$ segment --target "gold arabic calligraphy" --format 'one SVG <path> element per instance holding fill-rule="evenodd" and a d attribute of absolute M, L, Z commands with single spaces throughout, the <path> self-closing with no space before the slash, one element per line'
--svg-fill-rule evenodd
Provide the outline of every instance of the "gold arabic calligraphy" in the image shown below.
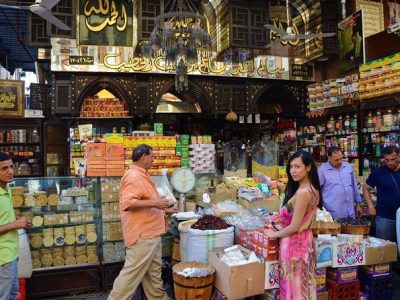
<path fill-rule="evenodd" d="M 219 68 L 215 67 L 208 57 L 203 57 L 199 65 L 194 64 L 188 65 L 188 73 L 194 72 L 196 70 L 203 75 L 209 74 L 214 75 L 227 75 L 236 76 L 242 74 L 247 74 L 248 77 L 252 77 L 257 73 L 260 77 L 271 75 L 277 75 L 281 74 L 285 71 L 285 67 L 276 67 L 272 68 L 268 65 L 267 60 L 260 60 L 260 65 L 256 68 L 253 61 L 244 61 L 243 63 L 231 67 L 226 61 Z M 166 65 L 163 64 L 163 57 L 159 56 L 158 57 L 149 59 L 140 57 L 134 57 L 132 53 L 129 54 L 127 60 L 116 63 L 117 59 L 121 54 L 110 53 L 105 56 L 103 62 L 106 67 L 121 72 L 127 72 L 131 71 L 140 72 L 152 72 L 153 67 L 157 70 L 165 72 L 173 72 L 174 68 L 172 64 Z"/>
<path fill-rule="evenodd" d="M 299 44 L 299 40 L 298 39 L 294 40 L 286 40 L 282 39 L 281 42 L 282 45 L 286 45 L 288 44 L 292 46 L 296 46 Z M 274 26 L 282 30 L 284 30 L 282 23 L 279 19 L 279 16 L 278 18 L 274 18 L 270 20 L 272 21 Z M 271 40 L 275 40 L 278 38 L 280 38 L 280 34 L 272 30 L 270 32 L 270 38 Z M 299 32 L 297 26 L 293 23 L 291 27 L 291 32 L 294 34 L 299 34 Z"/>
<path fill-rule="evenodd" d="M 111 1 L 111 6 L 109 0 L 98 0 L 98 6 L 93 5 L 91 6 L 88 5 L 93 2 L 87 1 L 84 7 L 85 22 L 88 29 L 93 32 L 98 32 L 103 30 L 107 25 L 111 26 L 115 24 L 118 31 L 123 31 L 126 29 L 128 20 L 125 6 L 121 2 L 121 14 L 116 8 L 114 0 Z M 101 19 L 106 18 L 99 24 L 91 24 L 89 18 L 95 15 L 101 18 Z"/>

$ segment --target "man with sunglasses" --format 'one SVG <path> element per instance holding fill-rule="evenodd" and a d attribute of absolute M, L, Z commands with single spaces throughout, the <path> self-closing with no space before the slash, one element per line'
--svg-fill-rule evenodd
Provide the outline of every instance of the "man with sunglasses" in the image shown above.
<path fill-rule="evenodd" d="M 391 145 L 384 148 L 383 151 L 384 165 L 374 170 L 369 176 L 363 189 L 363 194 L 368 204 L 369 214 L 376 217 L 376 237 L 396 242 L 396 212 L 400 205 L 400 175 L 399 152 L 399 148 L 393 145 Z M 371 198 L 371 189 L 376 188 L 377 194 L 376 209 Z"/>

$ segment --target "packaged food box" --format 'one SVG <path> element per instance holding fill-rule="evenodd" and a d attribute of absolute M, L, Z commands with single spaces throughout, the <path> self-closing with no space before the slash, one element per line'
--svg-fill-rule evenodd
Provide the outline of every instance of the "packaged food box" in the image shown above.
<path fill-rule="evenodd" d="M 327 271 L 327 277 L 328 279 L 339 283 L 343 283 L 355 281 L 358 279 L 358 267 L 345 267 L 341 268 L 328 268 Z"/>

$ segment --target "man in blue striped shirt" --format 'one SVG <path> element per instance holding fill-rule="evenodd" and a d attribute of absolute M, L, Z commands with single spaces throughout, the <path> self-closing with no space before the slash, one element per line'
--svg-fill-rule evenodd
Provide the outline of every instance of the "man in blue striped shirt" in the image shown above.
<path fill-rule="evenodd" d="M 357 181 L 353 168 L 349 163 L 343 161 L 343 155 L 340 149 L 336 147 L 331 147 L 328 151 L 328 161 L 321 165 L 318 169 L 318 173 L 324 201 L 324 206 L 333 218 L 345 218 L 349 217 L 353 218 L 362 216 L 362 211 L 360 204 L 362 201 L 361 196 L 358 190 Z M 354 207 L 356 203 L 356 212 Z"/>

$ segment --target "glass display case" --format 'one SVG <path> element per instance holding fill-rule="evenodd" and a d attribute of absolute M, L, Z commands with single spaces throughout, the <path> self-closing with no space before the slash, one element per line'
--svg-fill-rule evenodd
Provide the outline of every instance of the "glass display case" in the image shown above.
<path fill-rule="evenodd" d="M 119 195 L 120 177 L 110 177 L 108 178 L 100 178 L 101 198 L 101 210 L 102 232 L 102 252 L 103 262 L 107 263 L 110 262 L 120 262 L 125 260 L 125 248 L 123 240 L 121 220 L 120 221 L 119 202 Z"/>
<path fill-rule="evenodd" d="M 98 178 L 50 177 L 45 178 L 17 178 L 10 186 L 14 208 L 17 216 L 22 215 L 32 220 L 32 227 L 28 230 L 33 266 L 33 270 L 41 270 L 49 268 L 60 268 L 99 264 L 99 252 L 101 228 L 99 220 L 98 195 Z"/>

